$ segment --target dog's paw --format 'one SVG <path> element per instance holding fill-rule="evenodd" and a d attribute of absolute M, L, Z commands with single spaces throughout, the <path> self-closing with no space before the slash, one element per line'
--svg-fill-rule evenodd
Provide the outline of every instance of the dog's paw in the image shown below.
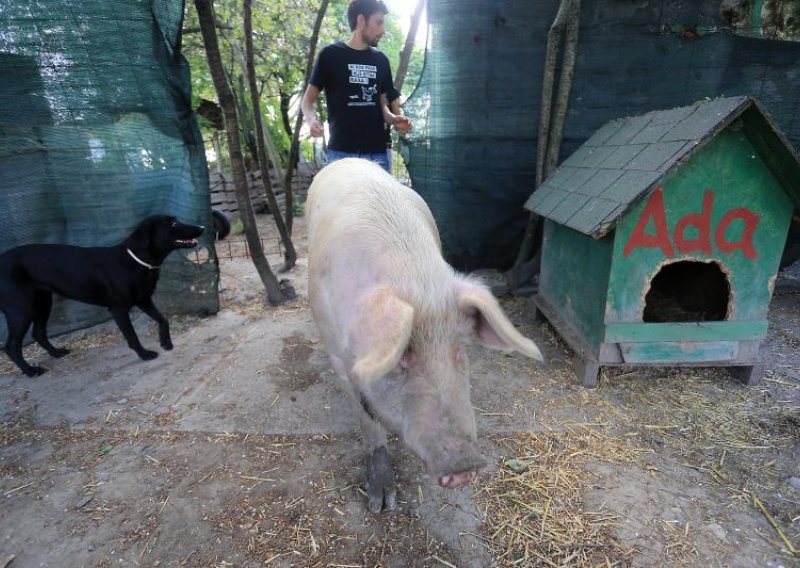
<path fill-rule="evenodd" d="M 30 366 L 22 372 L 29 377 L 35 377 L 43 374 L 48 371 L 46 368 L 39 366 Z"/>
<path fill-rule="evenodd" d="M 65 356 L 69 354 L 71 350 L 64 348 L 52 348 L 54 349 L 48 351 L 49 355 L 55 358 L 60 358 Z"/>
<path fill-rule="evenodd" d="M 143 350 L 137 353 L 139 357 L 143 360 L 150 360 L 154 359 L 158 357 L 158 353 L 154 351 L 147 350 Z"/>
<path fill-rule="evenodd" d="M 161 346 L 164 350 L 172 350 L 174 346 L 170 339 L 165 340 L 167 341 L 162 341 L 160 342 Z"/>

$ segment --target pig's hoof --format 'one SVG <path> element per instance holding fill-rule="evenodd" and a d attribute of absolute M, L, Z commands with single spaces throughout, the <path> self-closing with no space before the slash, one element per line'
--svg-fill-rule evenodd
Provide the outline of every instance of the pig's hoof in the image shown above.
<path fill-rule="evenodd" d="M 394 473 L 389 458 L 388 452 L 385 445 L 375 449 L 367 460 L 367 479 L 366 486 L 368 498 L 368 509 L 373 513 L 380 513 L 384 508 L 391 511 L 396 509 L 396 489 L 394 479 Z"/>
<path fill-rule="evenodd" d="M 279 281 L 279 285 L 280 289 L 284 296 L 287 300 L 296 299 L 296 292 L 294 288 L 291 284 L 291 281 L 287 279 L 283 279 Z"/>

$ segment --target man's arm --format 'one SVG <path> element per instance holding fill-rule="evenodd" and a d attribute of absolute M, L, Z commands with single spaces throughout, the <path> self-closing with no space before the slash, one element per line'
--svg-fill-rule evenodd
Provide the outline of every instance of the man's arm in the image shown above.
<path fill-rule="evenodd" d="M 302 99 L 301 106 L 305 122 L 308 124 L 312 137 L 322 137 L 324 132 L 324 126 L 316 119 L 315 104 L 321 89 L 309 83 Z"/>

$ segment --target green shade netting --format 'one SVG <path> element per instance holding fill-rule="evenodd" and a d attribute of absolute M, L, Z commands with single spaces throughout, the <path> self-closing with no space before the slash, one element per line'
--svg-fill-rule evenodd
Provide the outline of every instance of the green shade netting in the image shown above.
<path fill-rule="evenodd" d="M 84 246 L 106 246 L 120 243 L 140 220 L 151 214 L 170 214 L 185 222 L 211 226 L 207 170 L 202 140 L 190 104 L 189 68 L 179 49 L 184 6 L 183 0 L 4 0 L 0 6 L 0 213 L 3 217 L 0 250 L 28 243 L 63 243 Z M 218 272 L 211 231 L 201 238 L 201 256 L 211 260 L 191 263 L 185 252 L 173 252 L 163 269 L 155 300 L 165 313 L 210 313 L 218 310 L 217 288 Z M 109 318 L 107 310 L 71 302 L 56 303 L 51 328 L 54 333 L 78 328 Z"/>
<path fill-rule="evenodd" d="M 460 268 L 492 267 L 506 269 L 514 262 L 528 217 L 522 206 L 533 190 L 543 72 L 548 31 L 558 9 L 559 0 L 428 0 L 429 41 L 422 80 L 403 108 L 414 120 L 414 128 L 403 150 L 414 188 L 428 201 L 439 226 L 447 259 Z M 583 0 L 576 66 L 560 155 L 562 162 L 608 120 L 687 105 L 706 97 L 749 95 L 759 99 L 796 148 L 800 143 L 800 43 L 756 38 L 761 32 L 755 27 L 746 34 L 730 29 L 720 18 L 720 1 Z"/>

